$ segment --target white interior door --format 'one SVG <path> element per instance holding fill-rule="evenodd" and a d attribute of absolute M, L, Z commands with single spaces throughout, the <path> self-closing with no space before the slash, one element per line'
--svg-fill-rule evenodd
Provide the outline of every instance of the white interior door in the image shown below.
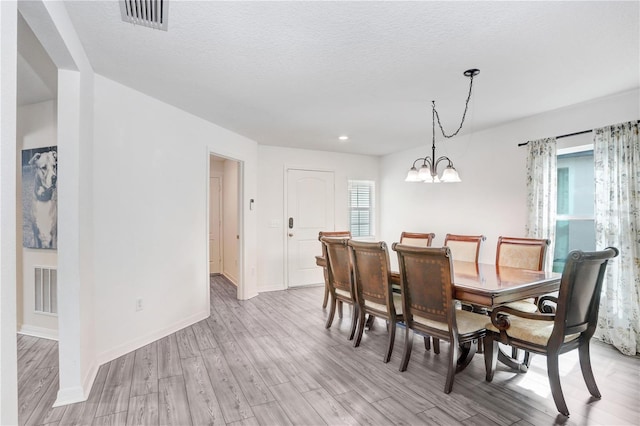
<path fill-rule="evenodd" d="M 209 233 L 210 274 L 222 273 L 222 243 L 221 238 L 222 234 L 221 229 L 222 224 L 221 179 L 219 176 L 211 176 L 210 180 Z"/>
<path fill-rule="evenodd" d="M 318 232 L 334 230 L 334 172 L 300 170 L 290 169 L 287 172 L 287 215 L 284 229 L 287 233 L 287 253 L 288 287 L 293 287 L 320 283 L 324 281 L 322 269 L 316 266 L 315 257 L 321 254 L 321 246 L 318 237 Z"/>

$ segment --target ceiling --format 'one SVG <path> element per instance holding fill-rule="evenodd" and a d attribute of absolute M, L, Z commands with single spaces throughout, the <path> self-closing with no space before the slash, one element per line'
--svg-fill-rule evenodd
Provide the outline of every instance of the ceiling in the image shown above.
<path fill-rule="evenodd" d="M 28 25 L 20 15 L 18 15 L 18 22 L 17 71 L 17 105 L 19 106 L 51 100 L 57 98 L 57 68 L 48 55 Z"/>
<path fill-rule="evenodd" d="M 170 0 L 167 32 L 123 23 L 117 1 L 66 1 L 67 10 L 96 72 L 263 144 L 375 155 L 381 155 L 431 143 L 431 99 L 435 101 L 446 131 L 450 132 L 458 127 L 470 81 L 461 74 L 468 68 L 479 68 L 482 72 L 474 80 L 474 91 L 464 132 L 477 131 L 528 116 L 640 87 L 639 2 L 219 2 Z M 349 142 L 339 142 L 338 135 L 349 135 Z"/>

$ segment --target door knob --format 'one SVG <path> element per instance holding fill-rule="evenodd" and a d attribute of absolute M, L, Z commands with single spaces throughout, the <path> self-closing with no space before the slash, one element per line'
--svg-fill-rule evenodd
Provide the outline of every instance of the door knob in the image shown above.
<path fill-rule="evenodd" d="M 289 233 L 288 235 L 289 237 L 293 237 L 295 235 L 293 233 Z"/>

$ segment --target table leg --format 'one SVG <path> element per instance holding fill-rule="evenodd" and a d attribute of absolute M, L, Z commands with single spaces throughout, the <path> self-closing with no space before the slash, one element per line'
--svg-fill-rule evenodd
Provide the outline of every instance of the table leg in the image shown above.
<path fill-rule="evenodd" d="M 465 343 L 460 345 L 460 355 L 457 362 L 456 372 L 459 372 L 463 370 L 468 366 L 471 361 L 477 350 L 477 342 L 475 339 L 474 341 Z"/>
<path fill-rule="evenodd" d="M 504 364 L 512 369 L 525 374 L 528 370 L 528 364 L 529 360 L 527 359 L 523 362 L 513 358 L 504 353 L 504 351 L 500 348 L 498 348 L 498 360 Z"/>

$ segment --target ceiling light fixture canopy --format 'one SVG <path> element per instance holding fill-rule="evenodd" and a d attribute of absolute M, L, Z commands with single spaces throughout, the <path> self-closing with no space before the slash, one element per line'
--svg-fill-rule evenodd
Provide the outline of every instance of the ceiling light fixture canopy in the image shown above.
<path fill-rule="evenodd" d="M 407 174 L 405 181 L 410 182 L 441 183 L 439 182 L 461 182 L 459 175 L 452 162 L 448 157 L 442 156 L 436 159 L 435 152 L 435 126 L 436 118 L 442 134 L 446 138 L 451 138 L 457 135 L 461 129 L 465 120 L 472 91 L 473 79 L 481 71 L 478 69 L 471 69 L 464 71 L 464 75 L 470 78 L 469 91 L 468 96 L 466 100 L 465 107 L 461 122 L 457 130 L 453 133 L 449 135 L 446 134 L 440 121 L 440 118 L 435 106 L 435 101 L 432 101 L 432 156 L 427 156 L 416 159 Z M 441 176 L 439 178 L 437 170 L 439 163 L 446 161 L 447 165 Z M 415 167 L 419 160 L 423 162 L 419 170 Z"/>

